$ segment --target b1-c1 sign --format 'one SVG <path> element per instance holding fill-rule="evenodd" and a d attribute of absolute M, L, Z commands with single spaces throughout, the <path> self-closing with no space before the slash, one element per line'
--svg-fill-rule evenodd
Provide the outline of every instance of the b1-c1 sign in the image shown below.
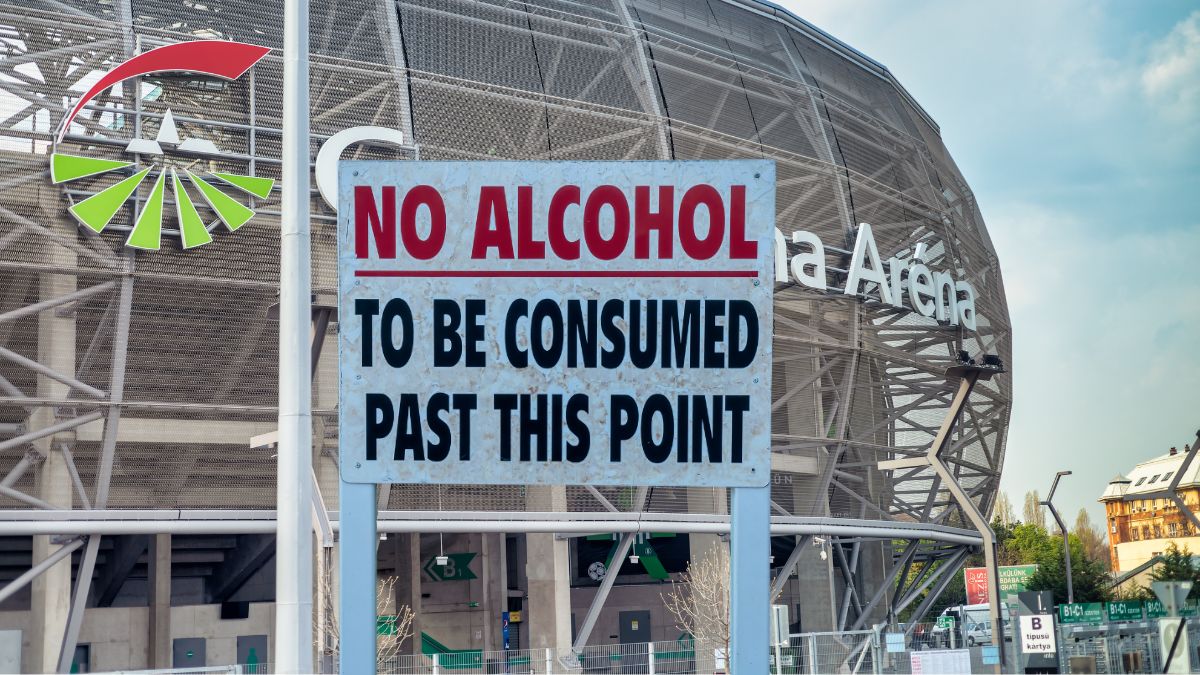
<path fill-rule="evenodd" d="M 349 482 L 387 483 L 765 486 L 769 479 L 775 170 L 769 160 L 674 162 L 341 162 L 339 170 L 339 258 L 340 445 L 342 477 Z"/>

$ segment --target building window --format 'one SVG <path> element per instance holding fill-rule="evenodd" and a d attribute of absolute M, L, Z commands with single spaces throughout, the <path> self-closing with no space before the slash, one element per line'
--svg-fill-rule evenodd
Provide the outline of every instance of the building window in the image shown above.
<path fill-rule="evenodd" d="M 1132 540 L 1136 541 L 1140 540 L 1138 528 L 1134 527 L 1130 529 L 1131 531 Z"/>
<path fill-rule="evenodd" d="M 1161 528 L 1158 524 L 1153 526 L 1153 536 L 1157 539 L 1162 537 Z"/>
<path fill-rule="evenodd" d="M 1163 481 L 1168 481 L 1171 477 L 1173 475 L 1174 471 L 1170 471 L 1165 474 L 1162 476 Z"/>
<path fill-rule="evenodd" d="M 1169 536 L 1173 538 L 1177 536 L 1177 523 L 1169 523 L 1168 530 Z"/>
<path fill-rule="evenodd" d="M 1115 519 L 1110 519 L 1110 532 L 1114 534 L 1117 532 L 1117 527 Z"/>
<path fill-rule="evenodd" d="M 1159 476 L 1159 474 L 1155 474 L 1154 476 L 1150 478 L 1148 484 L 1152 484 L 1158 480 Z"/>
<path fill-rule="evenodd" d="M 1145 482 L 1146 478 L 1146 477 L 1142 476 L 1135 484 L 1135 487 L 1141 485 Z"/>

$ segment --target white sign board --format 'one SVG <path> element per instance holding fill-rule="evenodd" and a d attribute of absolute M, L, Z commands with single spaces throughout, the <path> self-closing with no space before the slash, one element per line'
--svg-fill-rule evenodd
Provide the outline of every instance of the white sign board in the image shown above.
<path fill-rule="evenodd" d="M 376 483 L 577 484 L 707 486 L 765 486 L 769 480 L 774 206 L 775 172 L 769 160 L 678 162 L 341 162 L 339 174 L 339 277 L 340 445 L 342 477 L 347 481 Z"/>
<path fill-rule="evenodd" d="M 966 649 L 955 649 L 953 650 L 940 650 L 914 651 L 910 652 L 910 672 L 914 675 L 947 674 L 964 674 L 971 673 L 970 651 Z"/>
<path fill-rule="evenodd" d="M 1054 616 L 1049 614 L 1022 615 L 1019 622 L 1021 633 L 1020 637 L 1022 652 L 1027 654 L 1040 653 L 1056 653 L 1056 639 L 1054 629 Z"/>

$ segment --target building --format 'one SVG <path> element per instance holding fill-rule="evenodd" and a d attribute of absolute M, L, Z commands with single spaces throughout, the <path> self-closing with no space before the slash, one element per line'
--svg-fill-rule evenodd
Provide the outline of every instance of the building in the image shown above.
<path fill-rule="evenodd" d="M 1136 465 L 1127 478 L 1119 474 L 1110 481 L 1099 501 L 1105 505 L 1111 561 L 1113 572 L 1126 572 L 1139 567 L 1166 550 L 1171 543 L 1200 553 L 1200 532 L 1174 501 L 1164 494 L 1182 467 L 1191 447 L 1185 445 L 1183 453 L 1173 447 L 1167 453 Z M 1200 467 L 1193 463 L 1179 480 L 1176 493 L 1193 512 L 1200 508 Z"/>
<path fill-rule="evenodd" d="M 0 406 L 0 584 L 0 636 L 21 642 L 21 668 L 38 672 L 76 663 L 97 669 L 228 663 L 272 654 L 275 462 L 269 440 L 277 415 L 278 192 L 237 177 L 279 178 L 282 0 L 66 0 L 0 6 Z M 879 471 L 877 461 L 923 455 L 935 436 L 956 386 L 944 376 L 960 350 L 1010 359 L 1010 327 L 1000 267 L 974 196 L 943 144 L 937 125 L 884 66 L 770 2 L 625 0 L 314 0 L 312 4 L 311 125 L 314 154 L 342 132 L 367 126 L 395 131 L 349 143 L 343 157 L 394 159 L 664 159 L 769 158 L 777 162 L 777 262 L 772 481 L 775 584 L 797 631 L 860 629 L 922 604 L 921 589 L 943 590 L 979 538 L 930 468 Z M 710 532 L 728 522 L 728 496 L 720 489 L 396 485 L 381 491 L 379 574 L 395 580 L 392 602 L 417 611 L 412 651 L 501 649 L 501 612 L 521 611 L 509 635 L 514 649 L 678 639 L 680 632 L 658 598 L 665 582 L 721 539 Z M 312 226 L 314 314 L 314 464 L 320 514 L 337 521 L 337 393 L 334 211 L 314 193 Z M 1011 405 L 1011 378 L 1005 374 L 976 387 L 944 457 L 979 509 L 990 512 L 998 487 Z M 273 49 L 245 73 L 224 80 L 187 69 L 142 74 L 99 91 L 64 128 L 68 108 L 116 66 L 154 48 L 198 39 L 238 41 Z M 901 304 L 886 304 L 877 285 L 857 297 L 799 284 L 807 268 L 786 261 L 810 250 L 798 230 L 821 237 L 829 279 L 842 281 L 860 223 L 869 223 Z M 520 523 L 600 520 L 600 516 L 648 523 L 637 564 L 608 558 L 614 539 L 601 525 L 588 537 L 565 537 Z M 318 651 L 328 658 L 329 596 L 318 594 Z M 914 560 L 948 563 L 896 590 Z M 467 567 L 453 577 L 428 565 L 443 550 Z M 438 536 L 446 521 L 480 523 L 478 532 Z M 572 636 L 593 605 L 602 609 L 592 634 Z M 317 569 L 329 575 L 333 549 L 318 545 Z M 598 596 L 599 580 L 611 572 L 619 579 L 608 597 Z M 68 160 L 51 176 L 52 153 L 111 162 Z M 166 218 L 141 217 L 147 205 L 165 205 Z M 132 190 L 79 206 L 120 184 Z M 166 166 L 180 176 L 155 192 Z M 485 525 L 498 518 L 518 525 L 502 532 Z"/>

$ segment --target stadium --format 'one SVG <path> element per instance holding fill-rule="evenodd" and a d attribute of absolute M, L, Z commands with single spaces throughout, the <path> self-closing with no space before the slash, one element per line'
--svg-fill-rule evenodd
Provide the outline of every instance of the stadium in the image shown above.
<path fill-rule="evenodd" d="M 777 226 L 771 465 L 773 599 L 789 608 L 792 632 L 848 631 L 925 613 L 982 539 L 931 467 L 880 470 L 878 462 L 923 455 L 935 438 L 957 386 L 944 374 L 964 352 L 1010 360 L 1010 324 L 999 264 L 972 192 L 943 145 L 937 125 L 885 67 L 777 5 L 753 0 L 341 0 L 314 0 L 311 9 L 312 236 L 316 655 L 327 664 L 336 652 L 333 575 L 338 490 L 336 200 L 322 183 L 322 165 L 342 159 L 439 160 L 602 160 L 770 159 L 776 163 Z M 283 42 L 281 0 L 58 0 L 30 6 L 0 5 L 0 579 L 0 657 L 24 672 L 270 663 L 273 651 L 275 448 L 278 393 L 279 195 Z M 729 529 L 729 497 L 721 488 L 391 485 L 379 490 L 378 571 L 389 590 L 379 614 L 415 613 L 403 652 L 428 655 L 675 641 L 685 637 L 661 598 L 692 560 L 723 544 Z M 998 488 L 1011 405 L 1011 375 L 1003 374 L 975 387 L 942 458 L 979 511 L 990 513 Z M 177 68 L 118 78 L 118 66 L 159 47 L 201 40 L 233 41 L 270 49 L 240 73 L 214 76 Z M 856 242 L 866 235 L 878 248 L 889 278 L 844 293 Z"/>

